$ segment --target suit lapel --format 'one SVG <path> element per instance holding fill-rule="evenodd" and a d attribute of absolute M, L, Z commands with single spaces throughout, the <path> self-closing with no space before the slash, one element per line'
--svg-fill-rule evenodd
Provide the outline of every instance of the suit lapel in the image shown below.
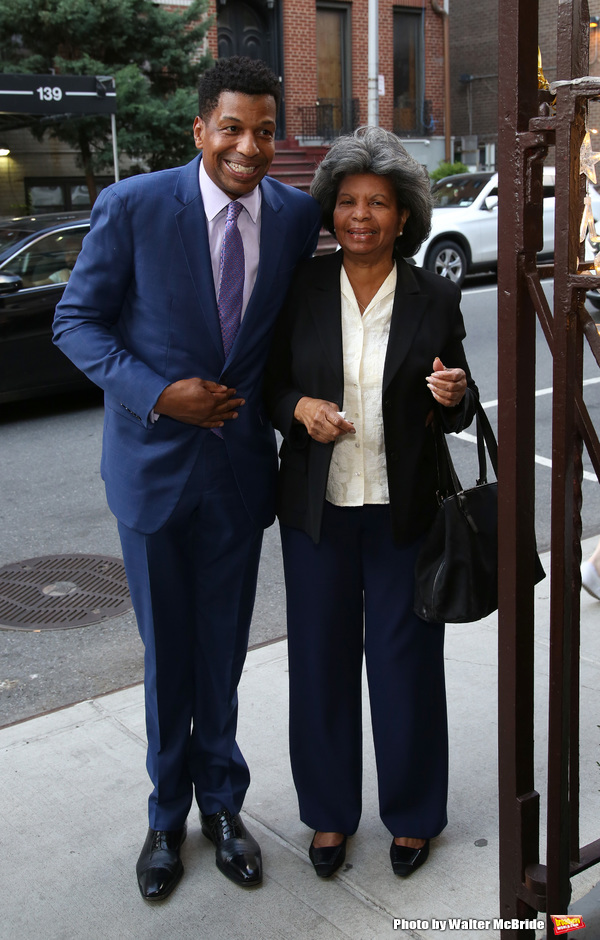
<path fill-rule="evenodd" d="M 342 252 L 338 251 L 323 258 L 319 281 L 308 292 L 310 309 L 317 333 L 331 366 L 333 373 L 343 387 L 344 374 L 343 367 L 343 355 L 341 311 L 340 274 L 342 259 Z"/>
<path fill-rule="evenodd" d="M 410 265 L 401 258 L 397 263 L 397 283 L 393 306 L 391 322 L 383 376 L 383 392 L 387 388 L 405 359 L 409 351 L 420 324 L 429 299 L 426 295 L 420 294 L 417 282 L 412 273 Z"/>
<path fill-rule="evenodd" d="M 183 205 L 176 215 L 176 221 L 191 278 L 195 289 L 197 300 L 216 350 L 223 359 L 223 347 L 212 272 L 212 267 L 205 214 L 199 184 L 199 156 L 190 163 L 183 167 L 179 175 L 175 190 L 175 197 Z"/>

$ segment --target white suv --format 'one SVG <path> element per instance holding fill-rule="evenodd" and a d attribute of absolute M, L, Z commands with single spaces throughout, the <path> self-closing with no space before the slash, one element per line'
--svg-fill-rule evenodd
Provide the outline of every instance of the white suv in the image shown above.
<path fill-rule="evenodd" d="M 432 186 L 434 205 L 430 235 L 414 258 L 416 264 L 451 279 L 460 285 L 468 273 L 496 270 L 498 254 L 498 173 L 476 172 L 447 177 Z M 544 201 L 543 212 L 543 230 L 544 242 L 541 256 L 551 258 L 553 254 L 555 203 L 554 197 L 555 167 L 544 167 L 543 174 Z M 600 197 L 594 188 L 590 186 L 593 214 L 597 220 L 600 216 Z"/>

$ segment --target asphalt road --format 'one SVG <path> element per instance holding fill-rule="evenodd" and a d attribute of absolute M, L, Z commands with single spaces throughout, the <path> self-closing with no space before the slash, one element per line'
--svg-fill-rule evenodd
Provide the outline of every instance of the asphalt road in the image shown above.
<path fill-rule="evenodd" d="M 77 552 L 121 556 L 115 521 L 106 506 L 99 470 L 102 421 L 101 394 L 91 394 L 0 406 L 0 477 L 2 493 L 0 504 L 0 566 L 37 556 Z M 133 684 L 142 679 L 143 650 L 131 612 L 100 624 L 75 629 L 28 631 L 0 629 L 0 726 Z M 467 356 L 492 423 L 496 424 L 497 408 L 492 403 L 497 398 L 496 284 L 488 278 L 472 282 L 464 291 L 463 308 L 467 330 Z M 550 459 L 551 395 L 544 391 L 552 385 L 551 360 L 540 330 L 537 353 L 536 388 L 543 393 L 537 398 L 536 469 L 536 532 L 540 551 L 549 547 L 550 468 L 542 462 Z M 285 634 L 285 603 L 277 526 L 266 532 L 250 645 L 269 642 Z M 585 536 L 600 533 L 600 489 L 596 481 L 585 480 L 583 516 Z M 590 355 L 585 363 L 585 398 L 597 429 L 600 425 L 600 371 Z M 463 484 L 475 479 L 475 447 L 469 442 L 453 439 L 452 448 Z M 585 470 L 592 470 L 586 458 Z"/>

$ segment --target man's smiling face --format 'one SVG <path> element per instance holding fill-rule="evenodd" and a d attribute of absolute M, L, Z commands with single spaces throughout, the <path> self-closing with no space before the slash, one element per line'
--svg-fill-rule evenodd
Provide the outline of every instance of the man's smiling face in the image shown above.
<path fill-rule="evenodd" d="M 194 124 L 194 137 L 196 148 L 203 151 L 203 164 L 210 179 L 231 198 L 235 199 L 253 190 L 260 182 L 269 170 L 275 151 L 276 102 L 271 95 L 249 95 L 239 92 L 223 91 L 213 112 L 204 119 L 196 117 Z"/>

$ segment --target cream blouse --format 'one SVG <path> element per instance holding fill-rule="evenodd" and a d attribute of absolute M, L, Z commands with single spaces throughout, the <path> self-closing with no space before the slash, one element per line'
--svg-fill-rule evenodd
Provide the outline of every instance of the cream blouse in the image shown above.
<path fill-rule="evenodd" d="M 382 409 L 382 384 L 397 275 L 395 263 L 393 269 L 370 302 L 362 316 L 353 290 L 343 266 L 340 274 L 344 381 L 344 398 L 342 409 L 346 412 L 345 417 L 355 425 L 356 435 L 346 434 L 337 439 L 334 445 L 325 498 L 336 506 L 361 506 L 365 504 L 384 504 L 389 502 Z"/>

